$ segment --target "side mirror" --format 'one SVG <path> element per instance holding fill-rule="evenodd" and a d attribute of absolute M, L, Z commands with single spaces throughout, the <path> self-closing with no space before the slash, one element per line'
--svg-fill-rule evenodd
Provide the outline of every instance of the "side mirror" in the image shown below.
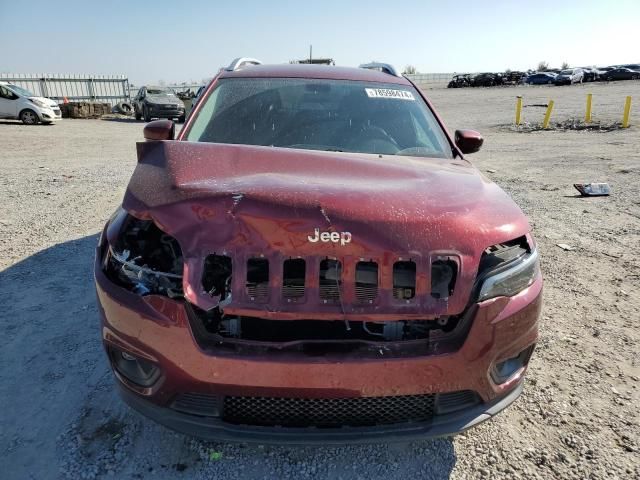
<path fill-rule="evenodd" d="M 483 138 L 481 134 L 473 130 L 456 130 L 455 133 L 454 139 L 457 146 L 463 154 L 470 154 L 479 151 L 483 143 Z"/>
<path fill-rule="evenodd" d="M 175 137 L 175 126 L 173 121 L 165 119 L 161 119 L 150 122 L 146 124 L 143 130 L 143 135 L 146 141 L 165 140 L 173 140 Z"/>

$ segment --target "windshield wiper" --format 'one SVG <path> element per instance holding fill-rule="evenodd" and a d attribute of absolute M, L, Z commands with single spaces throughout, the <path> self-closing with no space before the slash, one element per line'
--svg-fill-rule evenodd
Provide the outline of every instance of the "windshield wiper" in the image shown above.
<path fill-rule="evenodd" d="M 317 145 L 299 144 L 291 144 L 293 145 L 289 145 L 282 147 L 285 148 L 294 148 L 314 150 L 320 151 L 337 152 L 345 152 L 345 150 L 340 149 L 333 147 L 326 147 Z"/>

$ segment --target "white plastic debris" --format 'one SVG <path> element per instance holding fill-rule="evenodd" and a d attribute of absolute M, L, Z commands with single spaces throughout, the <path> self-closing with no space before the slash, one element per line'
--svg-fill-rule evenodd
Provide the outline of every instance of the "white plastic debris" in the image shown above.
<path fill-rule="evenodd" d="M 580 192 L 582 196 L 605 196 L 610 195 L 611 191 L 610 186 L 606 183 L 589 183 L 585 184 L 574 184 L 574 187 Z"/>

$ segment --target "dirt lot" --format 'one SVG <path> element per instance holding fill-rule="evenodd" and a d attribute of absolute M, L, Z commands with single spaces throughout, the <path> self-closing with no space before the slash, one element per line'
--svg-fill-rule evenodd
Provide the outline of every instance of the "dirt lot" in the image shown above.
<path fill-rule="evenodd" d="M 485 148 L 472 158 L 478 167 L 510 193 L 529 216 L 541 251 L 546 283 L 540 342 L 533 358 L 523 396 L 496 419 L 455 438 L 404 445 L 333 448 L 268 447 L 203 443 L 168 431 L 145 420 L 123 406 L 112 390 L 113 381 L 101 348 L 91 271 L 98 230 L 119 202 L 135 162 L 134 142 L 141 139 L 142 124 L 128 121 L 66 120 L 55 126 L 26 127 L 14 122 L 0 122 L 0 336 L 0 462 L 3 479 L 89 478 L 381 478 L 640 478 L 640 259 L 640 81 L 565 87 L 531 87 L 427 91 L 450 129 L 469 127 L 485 133 Z M 611 132 L 561 131 L 522 133 L 510 131 L 516 94 L 524 95 L 525 106 L 555 100 L 554 120 L 582 115 L 585 93 L 593 91 L 595 119 L 620 120 L 625 95 L 634 95 L 633 128 Z M 578 198 L 571 184 L 586 181 L 610 182 L 614 194 L 607 198 Z M 526 106 L 524 119 L 539 123 L 545 109 Z M 557 247 L 558 242 L 573 246 L 570 252 Z"/>

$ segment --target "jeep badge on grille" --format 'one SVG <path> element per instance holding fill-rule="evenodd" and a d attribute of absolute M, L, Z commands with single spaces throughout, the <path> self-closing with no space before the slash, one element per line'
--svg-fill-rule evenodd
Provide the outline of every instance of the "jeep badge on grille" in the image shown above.
<path fill-rule="evenodd" d="M 308 242 L 315 243 L 319 241 L 326 243 L 330 242 L 335 243 L 339 243 L 343 246 L 347 244 L 351 243 L 352 238 L 352 234 L 349 232 L 332 232 L 326 231 L 320 232 L 320 228 L 314 228 L 314 236 L 308 235 Z"/>

